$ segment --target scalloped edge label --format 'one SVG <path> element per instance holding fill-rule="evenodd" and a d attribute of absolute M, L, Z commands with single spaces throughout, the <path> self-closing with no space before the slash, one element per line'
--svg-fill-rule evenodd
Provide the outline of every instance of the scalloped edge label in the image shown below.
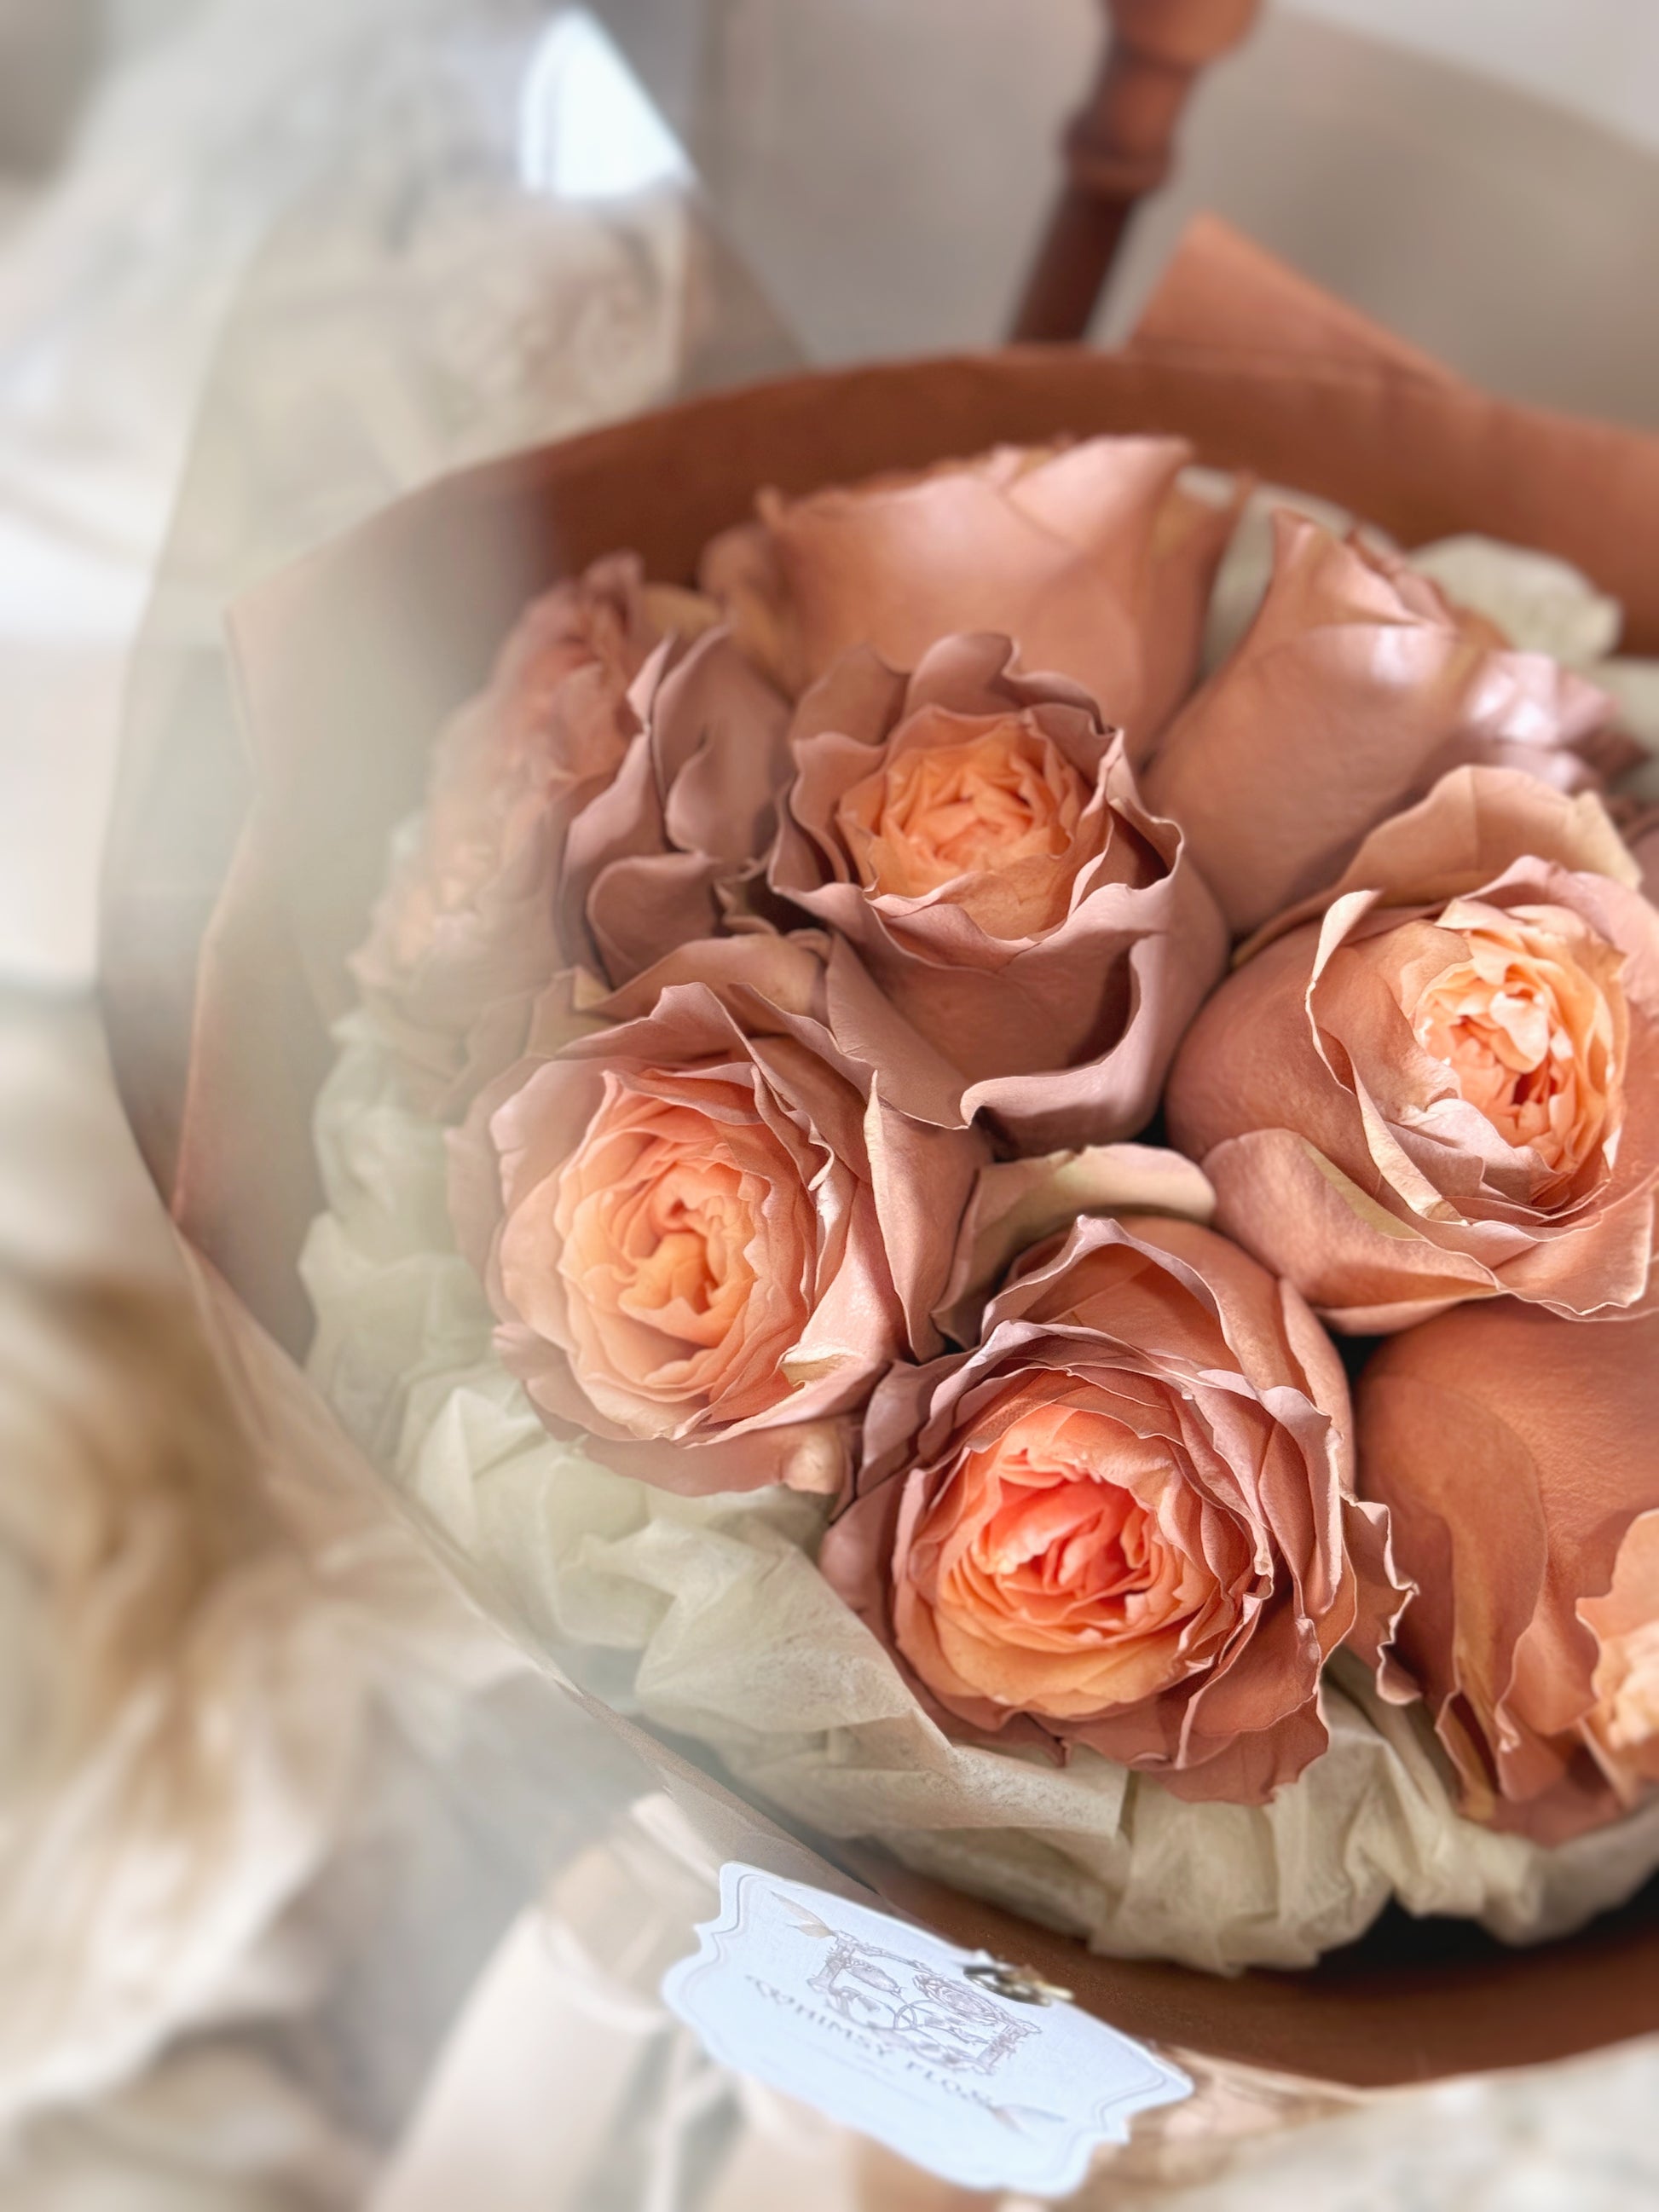
<path fill-rule="evenodd" d="M 721 1867 L 720 1917 L 698 1928 L 699 1950 L 672 1968 L 661 1985 L 665 2002 L 698 2034 L 714 2059 L 816 2109 L 958 2187 L 1062 2197 L 1082 2185 L 1096 2146 L 1126 2142 L 1133 2116 L 1191 2095 L 1191 2081 L 1161 2057 L 1066 2002 L 1018 2002 L 967 1971 L 995 1972 L 988 1954 L 963 1949 L 923 1929 L 841 1897 L 736 1861 Z"/>

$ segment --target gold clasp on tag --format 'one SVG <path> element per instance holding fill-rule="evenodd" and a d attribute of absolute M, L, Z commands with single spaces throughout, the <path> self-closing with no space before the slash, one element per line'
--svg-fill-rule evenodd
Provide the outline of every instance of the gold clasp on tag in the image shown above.
<path fill-rule="evenodd" d="M 1015 2002 L 1042 2006 L 1072 2001 L 1073 1992 L 1045 1980 L 1032 1969 L 994 1960 L 970 1963 L 963 1969 L 966 1979 Z"/>

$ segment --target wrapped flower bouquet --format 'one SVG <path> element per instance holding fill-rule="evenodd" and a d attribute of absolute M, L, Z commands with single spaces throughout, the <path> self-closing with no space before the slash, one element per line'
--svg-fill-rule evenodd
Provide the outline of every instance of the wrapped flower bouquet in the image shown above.
<path fill-rule="evenodd" d="M 1659 476 L 1643 441 L 1522 416 L 1331 317 L 1340 360 L 1291 370 L 1194 345 L 1188 295 L 1235 251 L 1212 235 L 1192 248 L 1127 356 L 1024 356 L 820 379 L 713 401 L 458 478 L 256 594 L 237 622 L 262 793 L 198 971 L 191 1081 L 159 1151 L 188 1231 L 277 1333 L 494 1612 L 601 1701 L 712 1761 L 751 1801 L 1115 1954 L 1216 1969 L 1304 1965 L 1362 1933 L 1390 1899 L 1522 1940 L 1560 1935 L 1629 1896 L 1659 1863 L 1659 914 L 1643 889 L 1641 665 L 1613 657 L 1607 588 L 1630 599 L 1636 647 L 1659 630 L 1632 557 L 1589 558 Z M 1257 303 L 1293 319 L 1309 296 L 1254 267 Z"/>

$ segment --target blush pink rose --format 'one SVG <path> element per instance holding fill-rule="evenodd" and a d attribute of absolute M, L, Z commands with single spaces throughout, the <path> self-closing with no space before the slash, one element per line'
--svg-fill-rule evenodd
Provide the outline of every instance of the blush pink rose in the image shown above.
<path fill-rule="evenodd" d="M 1402 561 L 1283 509 L 1275 517 L 1274 568 L 1264 602 L 1237 648 L 1165 732 L 1143 777 L 1150 805 L 1179 823 L 1234 932 L 1243 934 L 1338 875 L 1370 829 L 1423 794 L 1443 774 L 1464 763 L 1522 768 L 1567 791 L 1595 787 L 1626 755 L 1610 746 L 1614 701 L 1546 655 L 1507 650 L 1488 623 L 1461 614 Z"/>
<path fill-rule="evenodd" d="M 1120 740 L 1086 693 L 1058 677 L 1021 673 L 1007 639 L 975 635 L 941 641 L 907 678 L 865 649 L 847 654 L 800 702 L 790 738 L 794 769 L 769 872 L 774 891 L 840 933 L 887 1001 L 929 1047 L 931 1058 L 905 1060 L 873 1045 L 897 1103 L 917 1114 L 966 1121 L 979 1114 L 1021 1146 L 1106 1140 L 1133 1133 L 1151 1117 L 1176 1043 L 1225 963 L 1225 928 L 1173 830 L 1143 805 Z M 851 1036 L 859 1018 L 831 999 Z"/>
<path fill-rule="evenodd" d="M 522 1007 L 562 963 L 555 933 L 554 889 L 570 823 L 619 771 L 640 725 L 628 692 L 665 640 L 708 626 L 714 611 L 691 595 L 646 586 L 637 558 L 622 554 L 598 562 L 580 577 L 560 583 L 527 610 L 503 647 L 487 690 L 461 710 L 440 740 L 418 841 L 400 858 L 353 969 L 361 990 L 398 1048 L 422 1103 L 441 1111 L 463 1105 L 481 1079 L 481 1038 L 506 1007 Z"/>
<path fill-rule="evenodd" d="M 1085 1218 L 1027 1254 L 986 1308 L 973 1348 L 917 1366 L 896 1366 L 871 1401 L 854 1499 L 825 1535 L 821 1569 L 893 1653 L 920 1698 L 951 1735 L 1066 1749 L 1079 1743 L 1151 1775 L 1182 1798 L 1262 1803 L 1327 1747 L 1318 1687 L 1322 1663 L 1345 1638 L 1376 1662 L 1401 1597 L 1388 1574 L 1385 1516 L 1353 1499 L 1348 1389 L 1335 1352 L 1297 1295 L 1224 1239 L 1186 1219 Z M 1148 1154 L 1153 1187 L 1180 1170 Z M 1115 1147 L 1112 1164 L 1121 1188 L 1132 1147 Z"/>
<path fill-rule="evenodd" d="M 1471 1817 L 1553 1844 L 1615 1817 L 1659 1781 L 1659 1318 L 1587 1329 L 1508 1300 L 1462 1309 L 1391 1339 L 1365 1367 L 1357 1400 L 1361 1490 L 1389 1510 L 1398 1565 L 1417 1586 L 1396 1630 L 1395 1653 L 1425 1697 Z"/>
<path fill-rule="evenodd" d="M 854 1414 L 892 1358 L 938 1344 L 930 1314 L 943 1288 L 955 1223 L 983 1152 L 971 1134 L 913 1125 L 879 1097 L 870 1071 L 844 1056 L 823 1024 L 822 951 L 806 939 L 756 935 L 695 945 L 599 1009 L 613 1025 L 544 1057 L 532 1053 L 482 1092 L 453 1147 L 452 1205 L 462 1247 L 479 1268 L 499 1321 L 498 1349 L 553 1433 L 584 1438 L 595 1457 L 663 1487 L 697 1494 L 773 1484 L 834 1491 L 848 1468 Z"/>
<path fill-rule="evenodd" d="M 760 495 L 757 520 L 715 539 L 704 555 L 702 584 L 724 606 L 739 639 L 789 691 L 800 693 L 854 647 L 868 647 L 895 667 L 915 668 L 939 640 L 959 633 L 991 630 L 1014 637 L 1025 670 L 1056 672 L 1080 684 L 1125 732 L 1134 758 L 1178 706 L 1194 678 L 1211 585 L 1237 516 L 1237 502 L 1218 507 L 1187 493 L 1176 480 L 1192 450 L 1180 439 L 1099 436 L 1062 449 L 1001 447 L 975 459 L 787 500 L 775 491 Z"/>
<path fill-rule="evenodd" d="M 1218 1225 L 1299 1287 L 1327 1320 L 1345 1331 L 1391 1331 L 1465 1300 L 1507 1293 L 1575 1318 L 1631 1314 L 1651 1301 L 1659 1157 L 1659 915 L 1636 887 L 1636 866 L 1594 797 L 1566 798 L 1523 774 L 1462 769 L 1366 842 L 1316 920 L 1294 914 L 1215 993 L 1180 1048 L 1165 1098 L 1171 1140 L 1200 1162 L 1217 1189 Z"/>

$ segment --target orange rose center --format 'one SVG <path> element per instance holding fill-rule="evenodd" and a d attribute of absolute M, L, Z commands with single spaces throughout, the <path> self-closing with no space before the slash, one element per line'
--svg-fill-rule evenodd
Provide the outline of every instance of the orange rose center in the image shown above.
<path fill-rule="evenodd" d="M 812 1201 L 793 1161 L 736 1085 L 709 1085 L 714 1108 L 733 1107 L 732 1118 L 664 1098 L 615 1087 L 551 1188 L 558 1276 L 563 1286 L 574 1366 L 598 1402 L 605 1402 L 607 1381 L 667 1407 L 719 1406 L 731 1419 L 774 1402 L 789 1388 L 780 1364 L 803 1328 L 816 1229 Z M 525 1289 L 514 1287 L 515 1302 L 533 1323 Z"/>
<path fill-rule="evenodd" d="M 755 1223 L 740 1173 L 726 1160 L 691 1163 L 659 1148 L 640 1180 L 602 1194 L 596 1207 L 607 1244 L 603 1261 L 586 1279 L 590 1296 L 651 1326 L 684 1348 L 719 1343 L 755 1282 L 747 1249 Z"/>
<path fill-rule="evenodd" d="M 1407 1012 L 1419 1045 L 1449 1070 L 1461 1097 L 1479 1109 L 1507 1143 L 1533 1151 L 1549 1170 L 1570 1175 L 1603 1142 L 1618 1100 L 1625 1020 L 1616 952 L 1566 913 L 1518 908 L 1506 914 L 1468 901 L 1448 908 L 1441 924 L 1462 936 L 1464 953 L 1428 981 Z"/>
<path fill-rule="evenodd" d="M 916 1534 L 911 1571 L 926 1581 L 942 1646 L 954 1670 L 983 1695 L 1059 1717 L 1138 1699 L 1185 1672 L 1195 1623 L 1214 1607 L 1217 1578 L 1205 1561 L 1194 1493 L 1162 1442 L 1093 1409 L 1048 1406 L 1017 1418 L 994 1443 L 966 1449 Z"/>
<path fill-rule="evenodd" d="M 1072 880 L 1087 853 L 1079 843 L 1091 793 L 1084 779 L 1052 739 L 1025 716 L 979 721 L 925 709 L 896 733 L 883 767 L 850 788 L 839 802 L 836 821 L 868 895 L 916 898 L 956 885 L 963 906 L 975 902 L 975 878 L 996 878 L 1018 890 L 1018 927 L 1052 927 L 1066 912 Z"/>

